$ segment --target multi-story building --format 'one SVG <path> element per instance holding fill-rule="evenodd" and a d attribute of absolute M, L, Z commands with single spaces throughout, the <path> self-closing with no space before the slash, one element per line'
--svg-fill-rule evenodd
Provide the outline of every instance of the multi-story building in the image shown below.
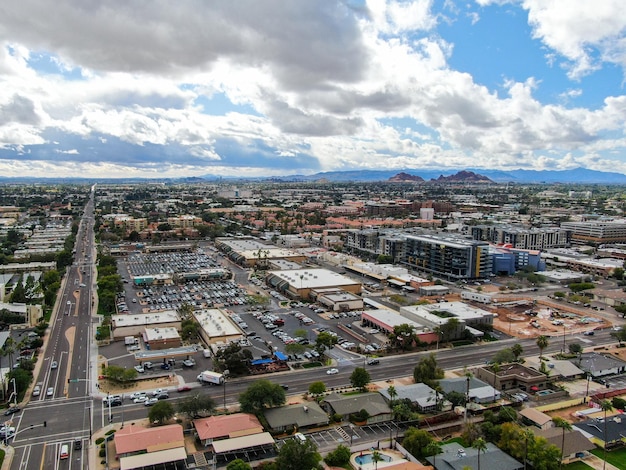
<path fill-rule="evenodd" d="M 419 271 L 424 271 L 445 278 L 453 280 L 470 279 L 486 277 L 491 273 L 491 260 L 489 254 L 489 247 L 487 243 L 455 236 L 439 234 L 429 235 L 407 235 L 405 242 L 405 253 L 404 264 Z"/>
<path fill-rule="evenodd" d="M 571 243 L 574 245 L 595 245 L 617 243 L 626 243 L 626 221 L 616 222 L 588 221 L 590 222 L 565 222 L 560 225 L 562 229 L 571 231 Z"/>
<path fill-rule="evenodd" d="M 537 228 L 527 229 L 519 227 L 511 227 L 480 225 L 471 227 L 471 235 L 474 240 L 488 241 L 495 244 L 507 244 L 516 249 L 535 250 L 541 250 L 566 247 L 570 245 L 572 232 L 562 227 Z"/>

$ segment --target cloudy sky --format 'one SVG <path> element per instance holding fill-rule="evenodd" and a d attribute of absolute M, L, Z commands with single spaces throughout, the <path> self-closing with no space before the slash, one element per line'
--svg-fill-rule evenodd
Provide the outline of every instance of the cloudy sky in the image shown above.
<path fill-rule="evenodd" d="M 234 0 L 8 0 L 0 5 L 0 176 L 164 177 L 213 175 L 270 176 L 361 169 L 441 169 L 488 168 L 565 169 L 579 167 L 626 173 L 626 10 L 622 0 L 420 0 Z"/>

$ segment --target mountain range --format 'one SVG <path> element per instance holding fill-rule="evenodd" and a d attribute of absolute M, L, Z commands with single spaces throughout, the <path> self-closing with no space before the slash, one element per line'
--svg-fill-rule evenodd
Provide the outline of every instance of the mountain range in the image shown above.
<path fill-rule="evenodd" d="M 401 181 L 406 182 L 413 181 L 417 183 L 423 181 L 449 181 L 483 182 L 506 183 L 533 184 L 553 184 L 557 183 L 570 184 L 626 184 L 626 175 L 620 173 L 599 171 L 581 168 L 566 170 L 528 170 L 518 169 L 509 171 L 482 169 L 450 169 L 442 170 L 420 169 L 386 170 L 361 170 L 322 172 L 310 175 L 304 175 L 272 178 L 277 181 L 314 181 L 325 180 L 331 182 L 350 182 Z M 475 177 L 484 177 L 482 181 L 476 181 Z M 468 177 L 464 180 L 457 175 L 464 175 Z"/>

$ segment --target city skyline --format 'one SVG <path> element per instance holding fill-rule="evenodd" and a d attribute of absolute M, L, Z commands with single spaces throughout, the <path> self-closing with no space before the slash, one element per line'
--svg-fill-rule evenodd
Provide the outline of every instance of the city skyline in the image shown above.
<path fill-rule="evenodd" d="M 0 8 L 0 176 L 151 178 L 213 175 L 255 177 L 354 170 L 455 169 L 467 168 L 561 170 L 581 167 L 626 174 L 624 81 L 626 14 L 618 0 L 597 1 L 481 0 L 466 2 L 355 0 L 321 2 L 183 1 L 94 2 L 25 0 Z"/>

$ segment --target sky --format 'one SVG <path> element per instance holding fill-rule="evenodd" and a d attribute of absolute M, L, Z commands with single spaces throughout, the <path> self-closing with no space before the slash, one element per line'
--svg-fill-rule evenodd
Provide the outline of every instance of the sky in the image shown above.
<path fill-rule="evenodd" d="M 308 175 L 326 171 L 433 169 L 441 170 L 498 169 L 564 170 L 580 167 L 626 174 L 626 11 L 621 0 L 430 0 L 211 0 L 8 0 L 0 4 L 0 176 L 119 178 L 136 177 L 153 178 L 213 175 L 250 177 Z"/>

